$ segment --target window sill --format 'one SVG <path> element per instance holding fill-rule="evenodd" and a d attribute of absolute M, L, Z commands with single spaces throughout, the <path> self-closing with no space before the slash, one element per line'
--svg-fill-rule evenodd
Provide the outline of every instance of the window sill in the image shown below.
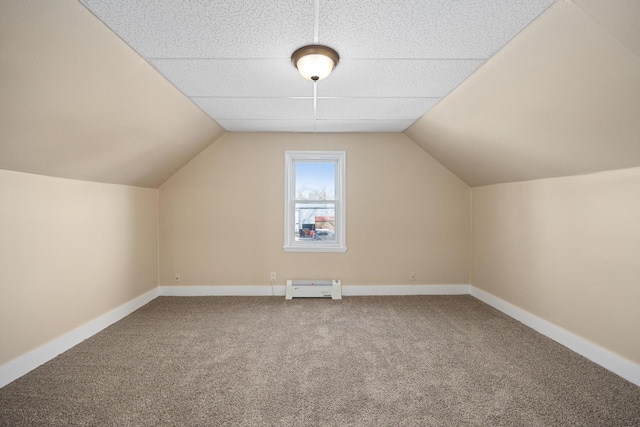
<path fill-rule="evenodd" d="M 283 246 L 283 252 L 302 252 L 333 253 L 343 253 L 347 251 L 347 248 L 343 246 L 337 246 L 313 245 L 315 246 L 307 245 L 297 245 L 293 246 Z"/>

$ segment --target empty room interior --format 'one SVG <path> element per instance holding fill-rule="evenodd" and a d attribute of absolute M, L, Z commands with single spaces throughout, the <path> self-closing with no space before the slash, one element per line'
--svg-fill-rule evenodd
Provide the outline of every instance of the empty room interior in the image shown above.
<path fill-rule="evenodd" d="M 0 0 L 0 425 L 640 425 L 640 3 L 636 0 L 472 0 L 467 2 L 354 0 L 159 1 L 125 0 Z"/>

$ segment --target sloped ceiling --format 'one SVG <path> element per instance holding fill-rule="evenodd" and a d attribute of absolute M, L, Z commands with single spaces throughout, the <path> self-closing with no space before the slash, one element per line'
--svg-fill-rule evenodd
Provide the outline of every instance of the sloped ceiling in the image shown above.
<path fill-rule="evenodd" d="M 640 0 L 559 0 L 454 90 L 405 131 L 408 136 L 471 186 L 594 172 L 640 165 Z M 151 187 L 157 187 L 225 131 L 89 11 L 77 0 L 0 0 L 0 168 L 70 178 Z M 438 75 L 457 79 L 461 76 L 441 68 L 393 69 L 383 72 L 398 79 L 391 83 L 375 73 L 386 66 L 382 58 L 371 59 L 370 44 L 390 33 L 375 30 L 403 24 L 365 10 L 369 3 L 352 0 L 335 7 L 357 6 L 362 18 L 345 38 L 358 40 L 334 74 L 334 96 L 353 87 L 380 87 L 389 92 L 375 101 L 369 96 L 345 102 L 326 97 L 336 117 L 357 123 L 360 112 L 379 105 L 392 122 L 404 120 L 394 112 L 402 109 L 393 98 L 410 99 L 416 109 L 424 108 L 418 87 Z M 467 43 L 451 37 L 425 39 L 421 48 L 414 32 L 405 33 L 407 41 L 398 40 L 394 48 L 406 56 L 438 39 L 436 49 Z M 295 46 L 282 50 L 282 71 L 291 72 L 291 88 L 309 83 L 297 76 L 287 57 Z M 223 112 L 243 111 L 243 104 L 233 104 L 223 93 L 216 108 Z M 355 81 L 345 80 L 349 54 L 353 57 L 351 66 L 358 68 Z M 238 73 L 253 73 L 252 59 L 245 59 L 247 67 L 234 68 Z M 419 2 L 379 2 L 386 7 L 423 4 Z M 272 109 L 267 100 L 257 100 L 255 108 Z M 270 84 L 257 78 L 255 85 L 268 92 Z M 359 130 L 345 122 L 334 130 Z M 422 64 L 421 59 L 407 57 L 404 62 Z M 346 25 L 337 14 L 333 27 Z M 503 4 L 520 5 L 528 3 L 504 0 Z M 215 84 L 225 76 L 213 73 Z M 308 31 L 309 18 L 300 25 Z M 499 25 L 493 15 L 487 22 Z M 230 5 L 252 2 L 219 2 Z M 320 42 L 340 42 L 329 38 Z M 472 2 L 479 7 L 485 2 Z M 288 84 L 278 86 L 290 90 Z"/>
<path fill-rule="evenodd" d="M 447 97 L 404 132 L 439 161 L 471 186 L 591 173 L 606 170 L 640 166 L 640 0 L 575 0 L 557 2 Z"/>
<path fill-rule="evenodd" d="M 156 188 L 225 131 L 187 99 L 143 59 L 77 2 L 70 0 L 1 0 L 0 5 L 0 168 L 54 176 Z"/>

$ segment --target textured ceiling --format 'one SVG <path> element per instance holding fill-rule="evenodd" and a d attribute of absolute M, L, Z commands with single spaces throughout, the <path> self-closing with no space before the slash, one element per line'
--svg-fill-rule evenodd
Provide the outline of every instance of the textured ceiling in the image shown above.
<path fill-rule="evenodd" d="M 550 5 L 554 0 L 470 0 L 462 2 L 443 0 L 411 0 L 395 1 L 373 0 L 256 0 L 252 1 L 198 0 L 175 2 L 145 0 L 81 0 L 91 11 L 206 113 L 228 131 L 371 132 L 402 131 L 440 101 Z M 333 74 L 325 80 L 318 82 L 315 94 L 313 84 L 301 78 L 290 61 L 291 53 L 300 46 L 316 42 L 328 45 L 340 52 L 341 60 Z"/>
<path fill-rule="evenodd" d="M 77 0 L 0 0 L 0 169 L 111 183 L 157 187 L 225 132 L 205 112 L 232 131 L 402 131 L 417 144 L 471 186 L 562 176 L 640 166 L 640 0 L 559 0 L 547 7 L 551 2 L 508 1 L 338 2 L 227 1 L 181 2 L 175 11 L 165 10 L 170 2 L 132 1 L 91 3 L 96 12 L 123 25 L 116 35 Z M 314 113 L 313 84 L 299 77 L 288 56 L 297 46 L 314 41 L 316 15 L 318 40 L 337 48 L 344 57 L 333 75 L 318 84 L 319 99 Z M 134 38 L 142 41 L 136 48 L 144 58 L 129 46 Z M 174 57 L 182 48 L 188 57 Z M 526 25 L 542 9 L 542 15 Z"/>

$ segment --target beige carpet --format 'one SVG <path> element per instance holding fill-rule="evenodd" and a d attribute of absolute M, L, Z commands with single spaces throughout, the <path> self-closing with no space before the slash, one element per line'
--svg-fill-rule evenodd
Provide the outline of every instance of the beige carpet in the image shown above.
<path fill-rule="evenodd" d="M 301 299 L 286 301 L 281 297 L 161 297 L 116 324 L 0 390 L 0 425 L 5 426 L 153 426 L 157 425 L 212 426 L 226 425 L 317 426 L 640 426 L 640 388 L 620 378 L 469 296 L 413 296 L 409 297 L 347 297 L 343 300 Z"/>

